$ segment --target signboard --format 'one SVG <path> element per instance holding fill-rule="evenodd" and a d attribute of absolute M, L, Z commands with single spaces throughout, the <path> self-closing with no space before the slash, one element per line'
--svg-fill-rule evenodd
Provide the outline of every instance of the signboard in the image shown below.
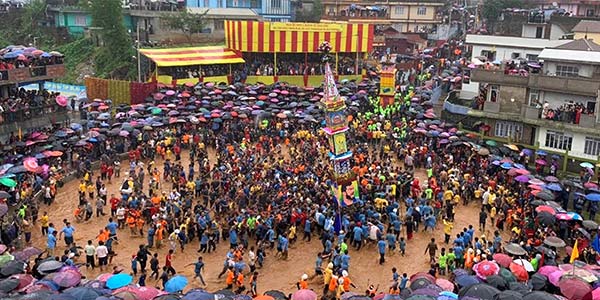
<path fill-rule="evenodd" d="M 270 31 L 291 31 L 314 32 L 340 32 L 344 29 L 342 24 L 325 23 L 308 23 L 286 22 L 274 22 L 270 24 Z"/>

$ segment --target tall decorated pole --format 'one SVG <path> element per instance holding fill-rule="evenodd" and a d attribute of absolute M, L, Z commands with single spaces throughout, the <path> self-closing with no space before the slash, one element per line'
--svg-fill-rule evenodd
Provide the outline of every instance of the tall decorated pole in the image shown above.
<path fill-rule="evenodd" d="M 332 166 L 332 193 L 338 209 L 338 212 L 334 226 L 337 233 L 341 228 L 341 211 L 342 207 L 351 205 L 358 196 L 358 186 L 354 172 L 352 171 L 351 160 L 353 154 L 348 148 L 347 143 L 346 132 L 349 130 L 346 112 L 345 98 L 340 95 L 335 82 L 334 75 L 329 64 L 331 47 L 329 42 L 325 41 L 319 46 L 324 55 L 323 60 L 325 64 L 324 83 L 324 88 L 322 101 L 325 108 L 325 115 L 326 127 L 323 129 L 328 138 L 330 148 L 328 153 Z"/>

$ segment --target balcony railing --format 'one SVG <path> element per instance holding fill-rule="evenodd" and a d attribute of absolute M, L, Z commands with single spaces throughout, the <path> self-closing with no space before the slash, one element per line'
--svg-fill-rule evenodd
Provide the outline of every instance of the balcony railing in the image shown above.
<path fill-rule="evenodd" d="M 48 104 L 50 105 L 37 106 L 33 106 L 26 109 L 21 109 L 14 111 L 7 110 L 1 113 L 3 121 L 0 125 L 5 125 L 9 123 L 18 122 L 22 122 L 37 118 L 43 116 L 47 116 L 52 117 L 53 115 L 65 113 L 67 112 L 67 109 L 56 104 Z"/>
<path fill-rule="evenodd" d="M 65 69 L 64 65 L 49 65 L 47 66 L 34 67 L 26 68 L 21 68 L 5 70 L 0 71 L 0 83 L 8 82 L 12 83 L 16 83 L 30 80 L 31 79 L 51 79 L 61 77 L 65 75 Z"/>
<path fill-rule="evenodd" d="M 391 15 L 387 14 L 383 16 L 378 15 L 376 16 L 367 16 L 359 15 L 351 16 L 345 15 L 343 16 L 338 14 L 337 16 L 334 13 L 328 14 L 322 16 L 323 19 L 330 20 L 342 21 L 357 20 L 389 20 Z"/>
<path fill-rule="evenodd" d="M 227 0 L 226 5 L 226 7 L 237 8 L 245 8 L 258 9 L 262 9 L 262 1 L 249 1 L 251 2 L 239 1 Z"/>
<path fill-rule="evenodd" d="M 477 82 L 482 82 L 503 85 L 517 86 L 521 86 L 525 87 L 528 83 L 528 76 L 516 75 L 511 75 L 505 74 L 503 70 L 494 70 L 476 69 L 472 69 L 471 72 L 471 80 Z"/>
<path fill-rule="evenodd" d="M 551 76 L 536 74 L 531 74 L 530 77 L 528 86 L 530 88 L 549 91 L 553 91 L 561 93 L 567 93 L 590 96 L 596 97 L 600 88 L 600 81 L 584 78 L 574 78 Z"/>

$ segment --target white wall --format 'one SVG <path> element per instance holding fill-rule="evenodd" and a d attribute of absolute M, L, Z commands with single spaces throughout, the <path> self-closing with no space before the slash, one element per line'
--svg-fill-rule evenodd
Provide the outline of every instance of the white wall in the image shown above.
<path fill-rule="evenodd" d="M 564 134 L 572 136 L 573 138 L 571 151 L 569 151 L 569 155 L 581 158 L 588 159 L 592 159 L 596 161 L 597 157 L 592 155 L 588 155 L 584 153 L 586 135 L 578 133 L 563 132 Z M 559 132 L 559 130 L 554 130 L 542 127 L 539 127 L 537 131 L 537 140 L 541 149 L 557 152 L 565 153 L 565 151 L 553 148 L 545 147 L 546 135 L 548 130 Z"/>
<path fill-rule="evenodd" d="M 544 38 L 546 28 L 544 24 L 523 24 L 522 29 L 522 34 L 521 36 L 525 38 Z M 542 33 L 541 37 L 536 37 L 537 27 L 541 27 L 542 29 Z"/>
<path fill-rule="evenodd" d="M 544 71 L 543 69 L 544 74 L 555 74 L 556 72 L 556 66 L 558 65 L 569 66 L 574 66 L 579 68 L 579 76 L 583 77 L 590 78 L 593 76 L 594 70 L 594 66 L 590 65 L 575 64 L 571 63 L 562 62 L 558 62 L 546 61 L 548 62 L 544 62 Z"/>
<path fill-rule="evenodd" d="M 572 100 L 575 103 L 581 103 L 587 105 L 588 101 L 594 102 L 597 100 L 593 97 L 589 97 L 571 94 L 555 93 L 556 92 L 540 91 L 540 97 L 541 103 L 548 102 L 551 108 L 556 108 Z"/>
<path fill-rule="evenodd" d="M 562 38 L 567 32 L 564 31 L 563 28 L 555 24 L 552 24 L 551 27 L 550 36 L 550 40 L 557 40 Z"/>

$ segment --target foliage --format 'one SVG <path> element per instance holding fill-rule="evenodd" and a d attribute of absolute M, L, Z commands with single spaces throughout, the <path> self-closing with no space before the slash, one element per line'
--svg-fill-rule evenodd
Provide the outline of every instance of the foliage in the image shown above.
<path fill-rule="evenodd" d="M 313 3 L 313 7 L 311 11 L 299 10 L 296 14 L 296 20 L 294 21 L 301 22 L 311 22 L 316 23 L 320 22 L 321 17 L 323 13 L 323 5 L 321 0 L 314 0 Z"/>
<path fill-rule="evenodd" d="M 493 32 L 494 25 L 500 16 L 503 10 L 509 8 L 523 8 L 524 6 L 523 0 L 484 0 L 482 11 L 482 15 L 486 20 L 489 28 L 488 28 L 490 32 Z"/>
<path fill-rule="evenodd" d="M 40 48 L 52 48 L 64 39 L 57 39 L 56 30 L 44 26 L 41 23 L 47 20 L 46 11 L 46 5 L 44 0 L 33 0 L 22 9 L 13 11 L 9 14 L 4 14 L 0 20 L 0 41 L 1 45 L 11 44 L 34 45 Z"/>
<path fill-rule="evenodd" d="M 135 65 L 133 57 L 135 53 L 133 46 L 124 24 L 121 4 L 121 0 L 92 0 L 90 3 L 90 11 L 92 18 L 92 26 L 96 27 L 103 42 L 99 48 L 95 58 L 96 72 L 96 76 L 101 77 L 127 77 L 131 75 Z"/>
<path fill-rule="evenodd" d="M 61 46 L 57 50 L 65 55 L 66 59 L 65 58 L 66 75 L 59 80 L 62 82 L 72 84 L 82 84 L 81 67 L 82 66 L 90 65 L 95 55 L 95 48 L 93 42 L 88 38 L 82 38 Z"/>
<path fill-rule="evenodd" d="M 172 29 L 181 31 L 187 38 L 191 42 L 194 34 L 201 33 L 204 28 L 205 22 L 205 17 L 209 10 L 207 8 L 203 13 L 199 14 L 192 13 L 187 10 L 182 10 L 179 12 L 175 13 L 162 17 L 163 21 L 168 27 Z"/>

